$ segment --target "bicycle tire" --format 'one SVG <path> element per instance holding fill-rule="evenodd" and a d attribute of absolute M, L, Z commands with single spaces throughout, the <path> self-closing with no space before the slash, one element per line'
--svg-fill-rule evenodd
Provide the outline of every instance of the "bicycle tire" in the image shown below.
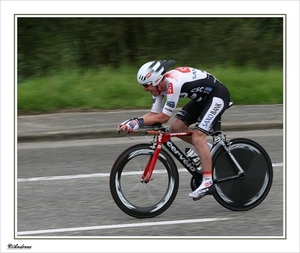
<path fill-rule="evenodd" d="M 233 211 L 247 211 L 257 206 L 265 199 L 269 192 L 272 184 L 273 176 L 273 170 L 271 161 L 268 154 L 262 146 L 252 140 L 241 138 L 231 139 L 230 151 L 238 162 L 247 175 L 243 178 L 231 179 L 231 180 L 215 183 L 215 190 L 213 194 L 214 198 L 224 207 Z M 233 176 L 237 174 L 237 170 L 230 159 L 224 148 L 220 147 L 215 153 L 213 157 L 213 179 L 215 182 L 221 178 Z"/>
<path fill-rule="evenodd" d="M 119 155 L 112 167 L 110 175 L 110 188 L 111 194 L 115 202 L 120 209 L 127 214 L 133 217 L 140 218 L 152 218 L 162 213 L 168 209 L 176 197 L 179 185 L 179 177 L 177 167 L 170 155 L 166 151 L 162 149 L 158 158 L 151 180 L 147 183 L 141 182 L 141 177 L 142 175 L 148 160 L 154 154 L 154 149 L 150 147 L 150 144 L 136 144 L 138 145 L 131 146 Z"/>

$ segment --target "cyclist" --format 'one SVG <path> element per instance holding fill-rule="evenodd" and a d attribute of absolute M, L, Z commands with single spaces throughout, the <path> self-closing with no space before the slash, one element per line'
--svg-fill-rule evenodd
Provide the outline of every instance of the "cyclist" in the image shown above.
<path fill-rule="evenodd" d="M 196 123 L 193 132 L 192 136 L 181 137 L 181 139 L 193 145 L 196 149 L 199 155 L 203 172 L 203 179 L 201 185 L 193 192 L 188 195 L 195 200 L 202 198 L 210 192 L 210 188 L 213 184 L 212 177 L 212 161 L 210 151 L 207 142 L 207 137 L 209 132 L 227 108 L 230 100 L 230 95 L 228 89 L 215 77 L 208 72 L 191 67 L 178 67 L 167 72 L 168 68 L 176 62 L 173 60 L 155 60 L 142 65 L 137 74 L 137 80 L 139 84 L 143 86 L 144 90 L 150 92 L 153 97 L 153 103 L 150 112 L 142 116 L 126 120 L 118 126 L 118 130 L 127 131 L 135 131 L 141 126 L 168 122 L 177 105 L 179 98 L 190 98 L 191 100 L 176 114 L 171 126 L 171 132 L 181 132 L 188 131 L 189 126 Z"/>

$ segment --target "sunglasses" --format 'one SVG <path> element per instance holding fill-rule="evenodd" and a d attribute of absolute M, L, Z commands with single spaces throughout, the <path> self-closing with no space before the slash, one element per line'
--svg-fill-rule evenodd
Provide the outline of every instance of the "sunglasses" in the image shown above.
<path fill-rule="evenodd" d="M 153 83 L 150 82 L 150 83 L 145 84 L 141 85 L 145 88 L 147 88 Z"/>

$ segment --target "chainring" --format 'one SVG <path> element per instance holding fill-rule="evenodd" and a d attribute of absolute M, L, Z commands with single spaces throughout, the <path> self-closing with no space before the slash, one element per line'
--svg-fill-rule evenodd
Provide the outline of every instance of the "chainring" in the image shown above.
<path fill-rule="evenodd" d="M 192 177 L 190 181 L 190 186 L 192 191 L 196 190 L 200 185 L 202 183 L 202 179 L 200 180 L 201 179 L 197 179 L 193 177 Z"/>

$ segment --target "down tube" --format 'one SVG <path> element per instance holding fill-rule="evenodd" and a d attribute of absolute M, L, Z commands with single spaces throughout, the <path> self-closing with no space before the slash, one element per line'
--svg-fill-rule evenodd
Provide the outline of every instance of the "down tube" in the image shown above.
<path fill-rule="evenodd" d="M 199 173 L 197 169 L 192 163 L 178 147 L 170 140 L 169 140 L 163 144 L 174 157 L 188 170 L 190 174 L 194 176 L 195 178 L 200 179 L 202 178 L 200 173 Z"/>

